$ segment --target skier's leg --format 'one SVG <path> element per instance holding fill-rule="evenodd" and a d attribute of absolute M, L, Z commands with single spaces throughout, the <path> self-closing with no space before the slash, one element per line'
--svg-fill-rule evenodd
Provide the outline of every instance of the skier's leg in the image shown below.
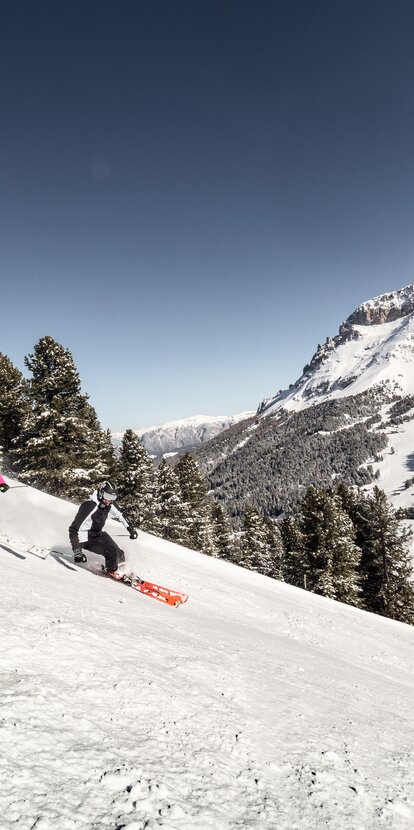
<path fill-rule="evenodd" d="M 125 562 L 125 554 L 105 531 L 97 536 L 88 540 L 87 545 L 82 546 L 89 550 L 98 554 L 104 556 L 106 569 L 111 572 L 116 571 L 119 565 Z"/>
<path fill-rule="evenodd" d="M 115 571 L 119 565 L 125 562 L 125 555 L 124 553 L 107 533 L 103 532 L 101 536 L 104 542 L 106 550 L 105 557 L 105 563 L 108 571 Z"/>

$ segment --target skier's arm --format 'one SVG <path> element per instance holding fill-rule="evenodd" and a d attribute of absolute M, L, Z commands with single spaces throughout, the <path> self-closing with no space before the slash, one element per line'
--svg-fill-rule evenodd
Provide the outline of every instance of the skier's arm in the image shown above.
<path fill-rule="evenodd" d="M 131 539 L 136 539 L 138 535 L 137 531 L 136 531 L 131 522 L 115 505 L 111 505 L 110 511 L 110 515 L 114 518 L 118 519 L 124 526 L 127 530 L 129 534 Z"/>
<path fill-rule="evenodd" d="M 72 523 L 69 528 L 69 537 L 71 545 L 73 550 L 79 549 L 81 547 L 78 534 L 80 527 L 91 511 L 91 502 L 85 501 L 80 507 Z"/>

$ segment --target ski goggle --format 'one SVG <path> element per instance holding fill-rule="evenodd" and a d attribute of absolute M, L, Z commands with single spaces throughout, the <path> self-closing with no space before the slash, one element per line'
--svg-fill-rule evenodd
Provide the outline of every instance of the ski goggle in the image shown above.
<path fill-rule="evenodd" d="M 117 496 L 117 494 L 112 493 L 108 493 L 104 491 L 101 494 L 101 498 L 106 501 L 113 502 L 116 500 Z"/>

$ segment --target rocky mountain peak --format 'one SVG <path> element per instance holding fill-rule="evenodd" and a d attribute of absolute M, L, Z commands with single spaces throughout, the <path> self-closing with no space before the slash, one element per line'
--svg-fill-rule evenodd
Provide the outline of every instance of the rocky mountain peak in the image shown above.
<path fill-rule="evenodd" d="M 367 326 L 380 325 L 398 320 L 414 312 L 414 283 L 401 289 L 375 297 L 360 304 L 348 318 L 340 324 L 339 333 L 334 338 L 328 337 L 323 345 L 319 344 L 310 364 L 304 367 L 304 373 L 315 370 L 328 358 L 334 349 L 350 340 L 357 340 L 362 336 L 356 326 Z"/>
<path fill-rule="evenodd" d="M 398 290 L 375 297 L 363 303 L 340 325 L 338 334 L 334 337 L 327 337 L 323 344 L 318 344 L 317 349 L 311 360 L 304 368 L 302 376 L 284 392 L 280 391 L 275 397 L 266 399 L 259 405 L 258 414 L 274 413 L 279 409 L 299 409 L 328 398 L 361 393 L 375 384 L 397 386 L 408 394 L 414 394 L 412 367 L 414 356 L 414 283 Z"/>
<path fill-rule="evenodd" d="M 388 322 L 392 322 L 398 319 L 414 312 L 414 284 L 409 285 L 396 291 L 384 294 L 362 303 L 355 310 L 346 320 L 345 325 L 380 325 Z"/>

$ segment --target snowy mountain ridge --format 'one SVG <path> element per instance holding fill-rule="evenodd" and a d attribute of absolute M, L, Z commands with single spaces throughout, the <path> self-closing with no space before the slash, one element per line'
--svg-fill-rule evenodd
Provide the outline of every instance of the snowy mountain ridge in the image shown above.
<path fill-rule="evenodd" d="M 263 401 L 259 408 L 261 414 L 273 414 L 282 408 L 288 411 L 299 410 L 318 402 L 358 394 L 376 385 L 388 388 L 396 394 L 405 395 L 414 394 L 414 284 L 400 290 L 380 296 L 361 304 L 340 326 L 338 335 L 334 338 L 328 337 L 324 345 L 319 345 L 310 363 L 305 367 L 302 375 L 290 389 L 281 392 L 273 398 Z"/>
<path fill-rule="evenodd" d="M 224 430 L 254 414 L 253 412 L 244 412 L 230 416 L 224 415 L 212 416 L 198 415 L 166 423 L 162 425 L 140 428 L 134 430 L 141 440 L 150 455 L 159 457 L 165 454 L 174 454 L 185 451 L 190 451 L 207 442 Z M 123 433 L 114 433 L 112 437 L 116 447 L 121 445 Z"/>
<path fill-rule="evenodd" d="M 227 502 L 236 517 L 251 503 L 273 516 L 284 510 L 296 510 L 305 488 L 311 485 L 328 487 L 337 479 L 368 487 L 378 484 L 395 506 L 404 509 L 408 518 L 414 519 L 414 283 L 402 289 L 384 294 L 360 304 L 340 326 L 338 334 L 319 346 L 298 380 L 287 389 L 261 402 L 254 422 L 241 423 L 229 433 L 224 433 L 198 452 L 199 462 L 217 496 Z"/>
<path fill-rule="evenodd" d="M 366 325 L 375 324 L 381 324 L 385 322 L 390 322 L 403 316 L 410 314 L 414 311 L 414 283 L 395 291 L 380 295 L 360 304 L 355 310 L 347 319 L 346 323 L 353 324 L 353 323 Z"/>
<path fill-rule="evenodd" d="M 100 559 L 90 553 L 88 567 L 72 564 L 67 530 L 76 506 L 27 487 L 1 495 L 0 534 L 1 581 L 0 585 L 2 748 L 0 771 L 0 813 L 4 830 L 99 830 L 119 828 L 126 830 L 230 830 L 320 830 L 321 826 L 336 830 L 411 830 L 414 824 L 413 744 L 414 628 L 330 600 L 141 533 L 137 542 L 120 538 L 131 567 L 143 576 L 189 592 L 190 600 L 178 609 L 167 608 L 87 569 L 99 566 Z M 26 551 L 31 543 L 53 548 L 63 554 L 41 561 Z M 110 522 L 107 529 L 113 536 L 121 531 L 118 523 Z"/>
<path fill-rule="evenodd" d="M 403 288 L 374 298 L 360 304 L 340 327 L 337 337 L 327 339 L 323 346 L 319 345 L 317 351 L 299 379 L 290 389 L 265 402 L 259 409 L 262 416 L 276 416 L 280 413 L 300 411 L 320 403 L 358 395 L 372 389 L 383 395 L 382 428 L 388 436 L 389 446 L 385 453 L 371 459 L 372 470 L 377 474 L 377 483 L 386 493 L 395 506 L 408 509 L 412 507 L 414 479 L 412 486 L 407 486 L 414 473 L 413 457 L 414 435 L 414 397 L 399 425 L 389 421 L 390 399 L 406 398 L 409 403 L 414 393 L 414 283 Z M 376 423 L 375 430 L 381 429 L 381 423 Z"/>

